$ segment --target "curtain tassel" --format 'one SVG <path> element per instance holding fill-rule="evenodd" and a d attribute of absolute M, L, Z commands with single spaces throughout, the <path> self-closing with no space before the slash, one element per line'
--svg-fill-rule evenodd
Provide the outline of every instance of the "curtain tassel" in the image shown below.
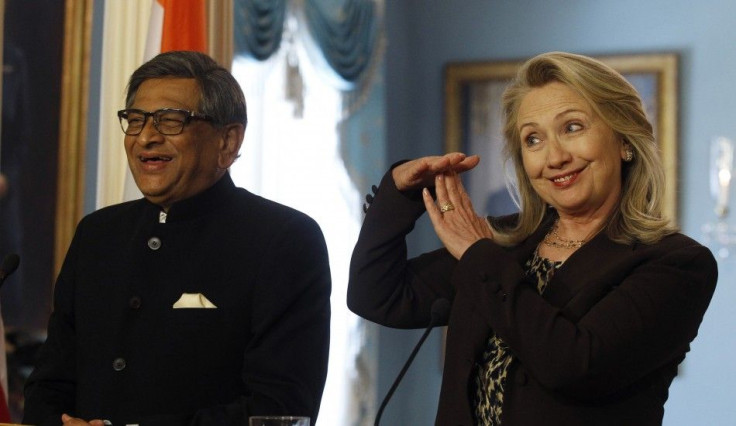
<path fill-rule="evenodd" d="M 285 95 L 286 99 L 292 102 L 294 107 L 293 112 L 294 119 L 295 118 L 301 119 L 303 117 L 304 107 L 304 84 L 299 65 L 297 54 L 292 50 L 287 54 L 286 69 L 286 82 Z"/>

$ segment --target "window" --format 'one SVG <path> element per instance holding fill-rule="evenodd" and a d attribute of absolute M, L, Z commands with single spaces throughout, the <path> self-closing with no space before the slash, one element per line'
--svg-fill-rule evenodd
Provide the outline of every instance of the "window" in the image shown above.
<path fill-rule="evenodd" d="M 346 301 L 349 261 L 359 230 L 362 216 L 360 195 L 350 180 L 340 155 L 338 132 L 338 125 L 342 117 L 342 94 L 317 72 L 308 60 L 303 47 L 282 45 L 282 50 L 263 63 L 244 58 L 235 58 L 232 71 L 245 92 L 249 121 L 240 157 L 231 168 L 231 174 L 236 184 L 262 196 L 297 209 L 309 215 L 319 223 L 325 236 L 329 252 L 333 286 L 330 360 L 327 382 L 321 405 L 320 425 L 325 426 L 350 424 L 346 419 L 353 404 L 349 399 L 355 391 L 352 383 L 356 370 L 354 365 L 360 345 L 361 333 L 360 320 L 346 309 Z M 300 104 L 286 98 L 287 61 L 297 58 L 304 82 L 303 116 L 299 117 Z M 291 56 L 285 52 L 292 48 Z"/>

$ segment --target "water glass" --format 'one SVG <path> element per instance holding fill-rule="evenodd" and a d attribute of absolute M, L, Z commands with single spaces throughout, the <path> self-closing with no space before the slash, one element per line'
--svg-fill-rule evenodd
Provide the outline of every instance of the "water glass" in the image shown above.
<path fill-rule="evenodd" d="M 249 426 L 310 426 L 310 418 L 301 416 L 251 416 L 249 419 Z"/>

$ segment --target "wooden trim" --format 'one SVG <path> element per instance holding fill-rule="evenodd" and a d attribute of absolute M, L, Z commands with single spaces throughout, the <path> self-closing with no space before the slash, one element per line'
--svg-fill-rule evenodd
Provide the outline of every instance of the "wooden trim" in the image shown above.
<path fill-rule="evenodd" d="M 233 32 L 233 0 L 207 0 L 207 24 L 208 32 L 207 36 L 208 50 L 209 55 L 222 66 L 229 70 L 231 70 L 234 51 Z"/>
<path fill-rule="evenodd" d="M 56 211 L 54 249 L 54 277 L 58 273 L 78 222 L 83 214 L 85 162 L 85 153 L 89 84 L 89 73 L 93 8 L 93 0 L 67 0 L 65 6 L 63 55 L 60 116 Z"/>

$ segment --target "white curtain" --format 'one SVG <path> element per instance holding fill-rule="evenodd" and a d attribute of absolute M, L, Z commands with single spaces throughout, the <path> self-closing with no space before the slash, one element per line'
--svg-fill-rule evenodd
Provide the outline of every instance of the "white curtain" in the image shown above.
<path fill-rule="evenodd" d="M 302 44 L 298 39 L 283 45 L 280 51 L 264 62 L 237 57 L 232 71 L 245 91 L 249 120 L 241 156 L 230 169 L 235 183 L 260 195 L 295 208 L 313 217 L 320 225 L 327 241 L 333 282 L 332 301 L 331 345 L 328 377 L 318 421 L 321 426 L 362 425 L 365 412 L 373 407 L 373 381 L 376 366 L 358 360 L 366 336 L 361 321 L 346 309 L 346 290 L 350 257 L 359 231 L 362 216 L 360 195 L 351 182 L 340 156 L 338 126 L 342 117 L 342 94 L 320 76 L 308 59 Z M 286 95 L 303 88 L 301 99 Z M 297 64 L 300 72 L 298 77 L 295 70 Z"/>
<path fill-rule="evenodd" d="M 96 198 L 98 208 L 113 204 L 136 197 L 125 197 L 126 179 L 132 182 L 128 168 L 123 142 L 124 136 L 117 121 L 116 111 L 124 105 L 126 84 L 130 75 L 142 63 L 153 0 L 112 0 L 104 3 L 104 23 L 100 111 L 100 120 L 97 191 Z"/>

